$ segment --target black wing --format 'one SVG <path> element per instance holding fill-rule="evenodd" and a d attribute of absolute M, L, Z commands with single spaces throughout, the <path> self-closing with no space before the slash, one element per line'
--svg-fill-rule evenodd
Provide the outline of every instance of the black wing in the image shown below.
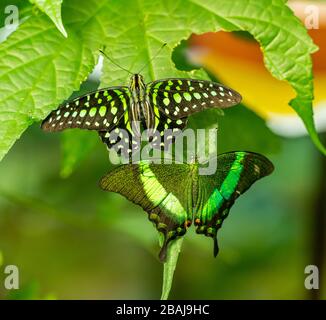
<path fill-rule="evenodd" d="M 128 108 L 130 100 L 130 90 L 126 87 L 114 87 L 110 88 L 102 89 L 77 98 L 67 103 L 62 105 L 57 109 L 51 112 L 42 123 L 42 129 L 46 131 L 61 131 L 68 128 L 77 128 L 101 131 L 99 130 L 111 131 L 118 124 L 120 119 Z"/>
<path fill-rule="evenodd" d="M 231 107 L 240 103 L 242 98 L 238 92 L 221 84 L 209 81 L 202 80 L 170 78 L 172 79 L 163 79 L 152 82 L 147 85 L 147 94 L 152 105 L 157 107 L 168 117 L 172 119 L 179 119 L 184 118 L 190 115 L 208 108 L 226 108 Z"/>

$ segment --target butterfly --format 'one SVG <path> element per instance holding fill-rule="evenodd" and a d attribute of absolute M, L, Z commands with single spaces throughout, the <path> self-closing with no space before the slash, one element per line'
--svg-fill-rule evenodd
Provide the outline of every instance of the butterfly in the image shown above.
<path fill-rule="evenodd" d="M 202 165 L 197 160 L 193 163 L 169 164 L 155 164 L 144 160 L 133 164 L 126 164 L 116 168 L 101 179 L 100 186 L 103 190 L 119 193 L 134 203 L 141 206 L 148 215 L 149 220 L 155 224 L 157 230 L 164 235 L 164 242 L 159 255 L 160 261 L 165 262 L 169 242 L 176 238 L 184 235 L 193 222 L 196 227 L 196 232 L 214 238 L 214 256 L 218 254 L 217 231 L 222 225 L 236 199 L 242 194 L 247 191 L 254 182 L 272 173 L 274 166 L 265 156 L 256 153 L 237 151 L 220 154 L 212 160 L 217 162 L 217 169 L 215 173 L 210 175 L 199 175 L 199 169 Z"/>
<path fill-rule="evenodd" d="M 121 153 L 129 154 L 134 150 L 139 150 L 140 146 L 139 138 L 143 129 L 147 129 L 157 133 L 156 138 L 153 133 L 149 139 L 155 148 L 166 149 L 179 133 L 186 127 L 188 116 L 208 108 L 228 108 L 241 102 L 241 95 L 234 90 L 218 83 L 202 80 L 175 78 L 163 79 L 145 84 L 143 76 L 139 74 L 132 74 L 129 86 L 120 86 L 101 89 L 78 98 L 64 104 L 50 113 L 42 123 L 42 129 L 50 132 L 63 130 L 69 128 L 78 128 L 98 131 L 101 138 L 108 148 L 112 148 Z M 163 135 L 169 129 L 170 134 L 162 140 Z"/>

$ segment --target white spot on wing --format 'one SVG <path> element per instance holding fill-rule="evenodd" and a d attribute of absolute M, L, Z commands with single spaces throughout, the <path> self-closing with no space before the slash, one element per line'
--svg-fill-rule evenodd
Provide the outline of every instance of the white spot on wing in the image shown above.
<path fill-rule="evenodd" d="M 255 163 L 254 165 L 254 170 L 258 175 L 260 172 L 260 170 L 259 165 L 258 167 Z"/>

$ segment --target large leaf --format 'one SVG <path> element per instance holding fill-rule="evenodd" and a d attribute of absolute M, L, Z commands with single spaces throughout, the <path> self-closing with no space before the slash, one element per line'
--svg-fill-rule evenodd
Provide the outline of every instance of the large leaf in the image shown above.
<path fill-rule="evenodd" d="M 66 6 L 64 14 L 69 37 L 65 38 L 58 32 L 54 24 L 43 14 L 30 18 L 0 46 L 0 99 L 1 103 L 0 110 L 0 159 L 29 125 L 44 118 L 52 108 L 56 108 L 58 104 L 69 97 L 73 91 L 78 89 L 80 84 L 94 67 L 95 53 L 102 43 L 101 25 L 96 16 L 98 6 L 96 1 L 88 1 L 81 11 L 77 5 L 77 1 L 70 1 L 71 6 Z M 97 37 L 93 36 L 92 31 Z"/>
<path fill-rule="evenodd" d="M 32 11 L 33 9 L 31 5 L 28 1 L 24 0 L 14 0 L 16 1 L 8 0 L 2 0 L 0 8 L 0 43 L 4 41 L 18 26 L 16 26 L 20 24 L 32 15 Z"/>
<path fill-rule="evenodd" d="M 67 38 L 67 34 L 62 22 L 61 15 L 61 8 L 62 0 L 30 0 L 30 2 L 36 5 L 41 11 L 46 13 L 56 26 L 61 33 Z"/>

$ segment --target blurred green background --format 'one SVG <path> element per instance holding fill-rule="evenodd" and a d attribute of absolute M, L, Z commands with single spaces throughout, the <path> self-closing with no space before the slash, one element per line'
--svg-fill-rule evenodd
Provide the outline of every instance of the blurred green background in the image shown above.
<path fill-rule="evenodd" d="M 157 259 L 158 247 L 156 231 L 147 220 L 146 214 L 138 207 L 128 202 L 119 195 L 103 192 L 97 185 L 99 179 L 108 169 L 107 152 L 95 134 L 96 147 L 91 154 L 69 178 L 63 179 L 59 176 L 60 155 L 59 134 L 44 134 L 36 124 L 28 130 L 0 164 L 0 250 L 3 256 L 3 265 L 16 264 L 20 271 L 21 290 L 7 292 L 0 283 L 1 298 L 38 298 L 87 299 L 148 299 L 159 298 L 162 276 L 162 266 Z M 304 288 L 304 266 L 315 263 L 315 238 L 317 230 L 315 220 L 320 201 L 325 199 L 325 193 L 321 195 L 321 174 L 325 169 L 325 161 L 307 138 L 281 140 L 281 151 L 270 156 L 275 165 L 275 173 L 257 183 L 237 201 L 219 233 L 220 252 L 217 258 L 213 258 L 211 240 L 195 233 L 192 227 L 186 236 L 175 275 L 171 298 L 190 299 L 303 299 L 312 297 L 316 294 Z M 319 294 L 325 299 L 325 290 Z"/>

